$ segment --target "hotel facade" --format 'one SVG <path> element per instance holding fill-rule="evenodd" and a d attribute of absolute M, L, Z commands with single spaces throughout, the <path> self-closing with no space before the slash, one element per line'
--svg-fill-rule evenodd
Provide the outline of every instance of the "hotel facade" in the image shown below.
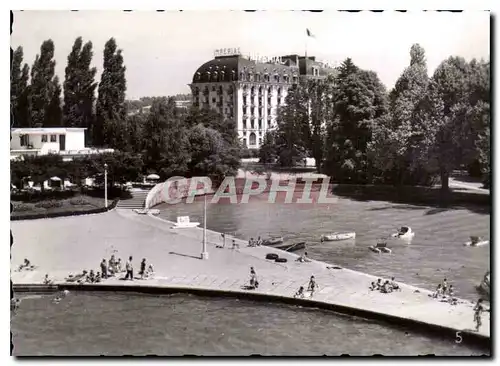
<path fill-rule="evenodd" d="M 225 55 L 221 52 L 213 59 L 205 63 L 196 70 L 190 85 L 194 107 L 215 109 L 227 119 L 231 119 L 236 122 L 238 135 L 243 144 L 250 149 L 258 149 L 262 144 L 266 132 L 275 128 L 278 108 L 284 104 L 288 91 L 302 80 L 325 78 L 334 72 L 334 68 L 315 60 L 315 57 L 307 57 L 296 55 L 281 56 L 272 60 L 252 59 L 239 54 Z"/>

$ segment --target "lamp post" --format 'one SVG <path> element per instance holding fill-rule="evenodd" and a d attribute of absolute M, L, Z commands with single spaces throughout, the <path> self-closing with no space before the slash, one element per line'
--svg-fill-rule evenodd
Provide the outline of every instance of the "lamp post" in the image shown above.
<path fill-rule="evenodd" d="M 206 189 L 204 192 L 204 213 L 203 232 L 203 237 L 202 246 L 201 259 L 208 259 L 208 254 L 206 246 L 206 236 L 207 238 L 206 231 L 206 220 L 207 212 L 207 208 Z"/>
<path fill-rule="evenodd" d="M 108 166 L 105 162 L 104 167 L 104 185 L 105 203 L 105 208 L 109 207 L 108 206 L 107 191 L 107 170 Z"/>

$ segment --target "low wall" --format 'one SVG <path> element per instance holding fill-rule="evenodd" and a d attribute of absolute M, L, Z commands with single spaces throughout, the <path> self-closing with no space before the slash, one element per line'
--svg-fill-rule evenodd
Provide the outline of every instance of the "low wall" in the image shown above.
<path fill-rule="evenodd" d="M 48 293 L 66 290 L 70 291 L 107 292 L 121 292 L 163 295 L 186 293 L 210 297 L 227 297 L 257 301 L 285 303 L 291 305 L 324 309 L 342 314 L 380 321 L 395 325 L 411 327 L 412 330 L 418 330 L 439 336 L 448 335 L 455 340 L 457 329 L 437 325 L 416 320 L 348 306 L 307 299 L 289 297 L 256 292 L 232 290 L 234 291 L 188 287 L 177 287 L 134 285 L 77 284 L 63 284 L 50 286 L 36 285 L 13 285 L 14 293 Z M 492 345 L 490 338 L 480 334 L 459 329 L 464 343 L 486 348 L 490 350 Z"/>
<path fill-rule="evenodd" d="M 451 190 L 445 200 L 439 187 L 403 186 L 399 187 L 395 186 L 379 185 L 358 185 L 332 184 L 332 194 L 338 196 L 361 200 L 389 201 L 401 203 L 432 204 L 446 203 L 454 205 L 467 204 L 486 206 L 491 205 L 491 194 L 461 191 L 454 189 Z"/>

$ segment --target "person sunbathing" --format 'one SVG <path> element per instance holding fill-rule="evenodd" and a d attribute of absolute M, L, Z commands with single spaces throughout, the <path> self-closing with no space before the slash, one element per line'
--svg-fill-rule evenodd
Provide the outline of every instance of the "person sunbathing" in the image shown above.
<path fill-rule="evenodd" d="M 43 284 L 44 283 L 46 285 L 52 285 L 53 283 L 53 281 L 49 279 L 49 275 L 47 273 L 44 278 Z"/>
<path fill-rule="evenodd" d="M 401 291 L 401 289 L 399 285 L 395 281 L 395 277 L 392 277 L 391 280 L 390 286 L 391 286 L 393 290 L 397 290 Z"/>
<path fill-rule="evenodd" d="M 439 283 L 434 293 L 431 295 L 433 298 L 437 298 L 443 295 L 442 285 L 440 284 Z"/>
<path fill-rule="evenodd" d="M 295 292 L 294 298 L 301 297 L 299 298 L 304 298 L 304 287 L 302 286 L 301 285 L 296 293 Z"/>
<path fill-rule="evenodd" d="M 388 280 L 386 280 L 382 286 L 380 290 L 383 293 L 391 293 L 392 291 L 392 289 Z"/>
<path fill-rule="evenodd" d="M 375 282 L 371 282 L 371 284 L 369 288 L 372 292 L 373 291 L 377 289 L 377 286 Z"/>
<path fill-rule="evenodd" d="M 301 262 L 310 262 L 310 261 L 307 257 L 307 252 L 306 252 L 300 256 L 296 261 Z"/>
<path fill-rule="evenodd" d="M 31 270 L 35 268 L 35 266 L 31 264 L 29 260 L 28 259 L 24 259 L 24 263 L 19 266 L 18 271 L 27 270 Z"/>

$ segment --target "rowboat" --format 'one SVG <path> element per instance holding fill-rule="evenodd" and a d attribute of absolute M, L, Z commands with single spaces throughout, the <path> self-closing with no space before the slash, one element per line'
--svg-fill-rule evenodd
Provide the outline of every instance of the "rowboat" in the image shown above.
<path fill-rule="evenodd" d="M 177 217 L 177 221 L 173 227 L 175 229 L 186 228 L 190 228 L 197 227 L 201 224 L 198 222 L 191 222 L 189 216 L 179 216 L 181 217 Z"/>
<path fill-rule="evenodd" d="M 489 240 L 484 240 L 480 237 L 475 236 L 471 236 L 469 241 L 465 243 L 464 242 L 464 246 L 475 247 L 487 245 L 489 244 Z"/>
<path fill-rule="evenodd" d="M 269 246 L 274 246 L 283 243 L 284 241 L 283 237 L 273 237 L 263 240 L 262 245 Z"/>
<path fill-rule="evenodd" d="M 370 250 L 376 253 L 392 253 L 392 250 L 389 248 L 387 248 L 387 244 L 385 240 L 380 240 L 374 247 L 373 245 L 368 247 Z"/>
<path fill-rule="evenodd" d="M 396 238 L 405 239 L 411 239 L 413 238 L 415 234 L 411 229 L 410 227 L 406 226 L 402 226 L 398 231 L 397 233 L 392 234 L 392 237 Z"/>
<path fill-rule="evenodd" d="M 286 251 L 291 252 L 303 249 L 305 249 L 306 245 L 306 242 L 297 242 L 299 243 L 287 244 L 280 244 L 275 246 L 271 246 L 274 248 Z"/>
<path fill-rule="evenodd" d="M 327 235 L 323 235 L 321 238 L 321 242 L 328 241 L 340 241 L 344 240 L 353 239 L 357 236 L 355 232 L 334 232 L 334 233 Z"/>

